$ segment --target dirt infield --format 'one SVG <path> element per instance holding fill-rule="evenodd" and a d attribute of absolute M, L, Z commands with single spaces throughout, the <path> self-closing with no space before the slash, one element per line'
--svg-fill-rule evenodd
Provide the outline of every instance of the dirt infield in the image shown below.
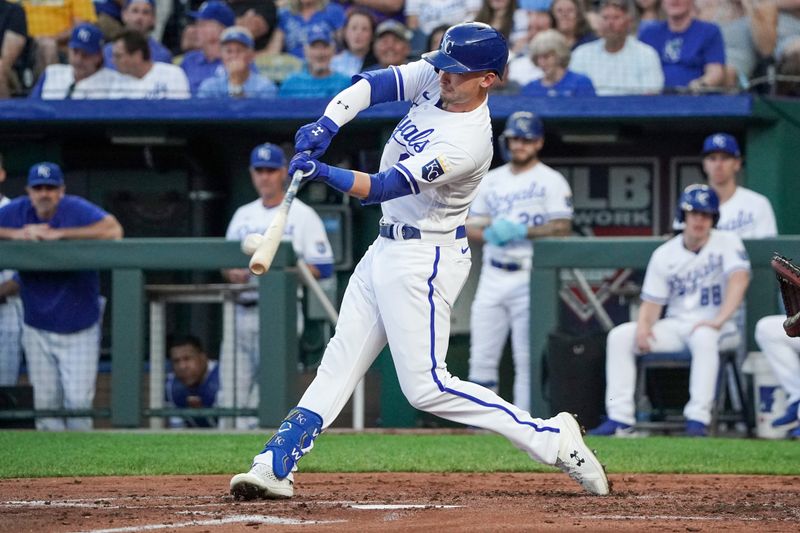
<path fill-rule="evenodd" d="M 281 501 L 237 502 L 227 493 L 228 476 L 191 476 L 67 478 L 0 480 L 0 530 L 17 532 L 118 531 L 130 532 L 175 529 L 188 532 L 255 531 L 490 531 L 553 530 L 778 531 L 800 530 L 800 477 L 724 476 L 611 475 L 614 494 L 602 498 L 587 496 L 568 477 L 558 474 L 301 474 L 297 475 L 296 498 Z"/>

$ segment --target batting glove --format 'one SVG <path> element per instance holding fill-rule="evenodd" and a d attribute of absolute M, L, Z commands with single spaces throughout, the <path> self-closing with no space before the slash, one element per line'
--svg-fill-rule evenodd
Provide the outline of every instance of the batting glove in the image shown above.
<path fill-rule="evenodd" d="M 498 246 L 504 246 L 505 242 L 500 239 L 495 231 L 492 226 L 489 226 L 484 229 L 483 233 L 483 237 L 486 242 L 493 245 Z"/>
<path fill-rule="evenodd" d="M 322 156 L 330 145 L 332 139 L 340 129 L 332 120 L 324 116 L 315 122 L 302 126 L 297 132 L 295 138 L 295 148 L 296 152 L 301 152 L 308 151 L 312 158 L 316 159 Z"/>
<path fill-rule="evenodd" d="M 352 189 L 355 177 L 353 171 L 325 164 L 314 159 L 306 153 L 298 153 L 292 159 L 289 165 L 289 173 L 293 176 L 295 171 L 302 171 L 304 180 L 311 180 L 322 181 L 339 191 L 347 193 Z"/>
<path fill-rule="evenodd" d="M 506 219 L 497 219 L 491 226 L 496 236 L 502 243 L 504 245 L 509 242 L 516 240 L 524 239 L 527 234 L 527 229 L 524 224 L 512 222 Z"/>

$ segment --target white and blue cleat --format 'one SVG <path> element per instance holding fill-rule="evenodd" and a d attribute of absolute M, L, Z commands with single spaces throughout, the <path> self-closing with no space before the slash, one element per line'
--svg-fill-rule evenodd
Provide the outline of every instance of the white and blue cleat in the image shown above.
<path fill-rule="evenodd" d="M 254 463 L 249 472 L 235 475 L 230 482 L 230 493 L 238 500 L 273 499 L 291 498 L 294 494 L 293 481 L 293 474 L 289 473 L 286 478 L 280 479 L 274 474 L 271 464 L 271 450 L 264 454 L 269 460 L 267 464 L 261 463 Z"/>

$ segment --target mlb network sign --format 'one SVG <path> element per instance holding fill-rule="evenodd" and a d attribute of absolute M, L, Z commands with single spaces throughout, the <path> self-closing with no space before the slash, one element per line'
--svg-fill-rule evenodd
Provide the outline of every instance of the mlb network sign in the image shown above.
<path fill-rule="evenodd" d="M 604 236 L 644 236 L 657 234 L 659 216 L 659 197 L 660 185 L 658 173 L 658 161 L 654 158 L 615 158 L 611 159 L 593 158 L 572 158 L 568 159 L 552 159 L 545 162 L 563 174 L 572 188 L 574 211 L 573 225 L 581 234 Z"/>

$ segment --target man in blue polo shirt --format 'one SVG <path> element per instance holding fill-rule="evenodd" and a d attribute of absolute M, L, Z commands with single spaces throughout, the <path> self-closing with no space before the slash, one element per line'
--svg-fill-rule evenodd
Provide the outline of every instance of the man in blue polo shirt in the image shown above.
<path fill-rule="evenodd" d="M 220 37 L 224 29 L 233 25 L 235 21 L 235 15 L 231 8 L 223 2 L 216 0 L 210 0 L 203 3 L 197 12 L 190 13 L 196 20 L 198 38 L 200 42 L 200 49 L 191 51 L 186 53 L 180 65 L 184 70 L 189 80 L 192 95 L 196 94 L 202 81 L 213 76 L 218 72 L 222 72 L 223 66 L 221 58 Z"/>
<path fill-rule="evenodd" d="M 326 24 L 316 24 L 307 31 L 307 42 L 304 46 L 306 65 L 303 71 L 290 75 L 283 83 L 279 91 L 279 97 L 298 98 L 331 98 L 349 86 L 351 82 L 350 77 L 332 70 L 331 63 L 336 51 L 335 39 L 332 32 Z"/>
<path fill-rule="evenodd" d="M 701 93 L 720 89 L 724 82 L 725 50 L 721 32 L 718 25 L 695 19 L 693 12 L 693 0 L 664 0 L 662 7 L 666 14 L 666 20 L 643 26 L 640 32 L 639 40 L 653 47 L 659 55 L 664 73 L 664 85 L 665 91 L 682 89 Z"/>
<path fill-rule="evenodd" d="M 99 277 L 97 271 L 26 271 L 0 285 L 0 298 L 19 292 L 24 306 L 22 343 L 26 356 L 29 377 L 34 389 L 34 405 L 36 409 L 91 409 L 93 400 L 99 355 L 101 307 L 99 289 Z M 77 196 L 66 195 L 63 174 L 59 166 L 48 161 L 32 165 L 28 175 L 27 196 L 19 197 L 0 209 L 0 239 L 37 241 L 75 239 L 120 239 L 124 232 L 116 218 L 99 207 Z M 36 425 L 39 430 L 92 429 L 91 418 L 37 418 Z"/>

